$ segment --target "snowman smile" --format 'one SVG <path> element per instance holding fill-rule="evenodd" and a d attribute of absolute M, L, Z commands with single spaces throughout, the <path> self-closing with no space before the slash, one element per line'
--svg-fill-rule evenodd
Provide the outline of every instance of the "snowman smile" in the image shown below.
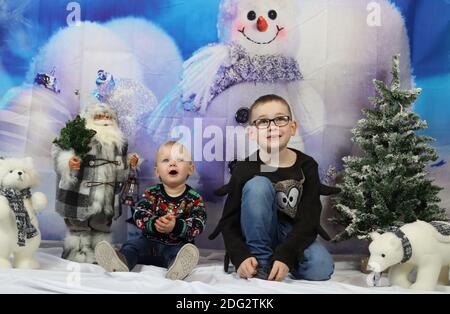
<path fill-rule="evenodd" d="M 285 28 L 277 26 L 277 32 L 272 40 L 265 42 L 259 42 L 255 40 L 254 40 L 248 36 L 245 32 L 245 27 L 241 28 L 243 29 L 238 31 L 241 32 L 246 39 L 256 44 L 261 45 L 267 45 L 271 43 L 276 40 L 279 34 Z"/>

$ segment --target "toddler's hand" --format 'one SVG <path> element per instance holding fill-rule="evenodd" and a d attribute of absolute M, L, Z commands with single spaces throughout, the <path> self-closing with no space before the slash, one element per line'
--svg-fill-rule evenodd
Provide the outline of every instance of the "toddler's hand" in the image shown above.
<path fill-rule="evenodd" d="M 157 231 L 161 233 L 168 234 L 173 231 L 174 227 L 175 227 L 176 221 L 175 216 L 170 213 L 156 220 L 155 225 Z"/>

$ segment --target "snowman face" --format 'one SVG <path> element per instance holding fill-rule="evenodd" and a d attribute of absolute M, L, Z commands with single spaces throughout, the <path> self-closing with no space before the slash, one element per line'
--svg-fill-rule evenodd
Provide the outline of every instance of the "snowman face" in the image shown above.
<path fill-rule="evenodd" d="M 295 8 L 292 0 L 265 1 L 249 0 L 224 0 L 222 10 L 229 9 L 227 18 L 222 18 L 221 32 L 223 40 L 240 44 L 252 55 L 283 54 L 294 56 L 297 51 L 296 45 L 298 41 L 290 35 L 295 34 L 294 19 Z"/>

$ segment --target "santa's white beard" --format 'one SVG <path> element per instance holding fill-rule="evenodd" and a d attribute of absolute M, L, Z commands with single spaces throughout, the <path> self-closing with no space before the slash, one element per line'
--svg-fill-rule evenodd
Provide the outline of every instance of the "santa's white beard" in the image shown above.
<path fill-rule="evenodd" d="M 95 124 L 93 120 L 89 119 L 86 124 L 86 128 L 96 131 L 95 139 L 104 147 L 108 147 L 110 146 L 117 147 L 120 152 L 125 141 L 123 133 L 115 123 L 106 126 L 102 125 Z"/>

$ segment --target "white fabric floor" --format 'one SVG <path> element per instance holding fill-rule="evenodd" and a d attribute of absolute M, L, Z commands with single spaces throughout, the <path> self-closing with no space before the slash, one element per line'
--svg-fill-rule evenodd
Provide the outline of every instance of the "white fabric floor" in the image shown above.
<path fill-rule="evenodd" d="M 223 254 L 218 252 L 202 251 L 201 263 L 185 281 L 171 281 L 164 278 L 165 270 L 154 266 L 140 266 L 132 273 L 106 273 L 101 267 L 94 265 L 71 263 L 60 258 L 62 250 L 58 248 L 47 248 L 39 250 L 37 257 L 41 265 L 41 270 L 0 270 L 0 293 L 109 293 L 145 293 L 156 294 L 160 293 L 181 294 L 297 294 L 303 293 L 308 294 L 314 293 L 325 294 L 342 294 L 357 293 L 361 294 L 398 293 L 411 293 L 411 291 L 395 287 L 369 287 L 367 283 L 367 276 L 356 270 L 354 264 L 347 262 L 337 262 L 335 274 L 329 282 L 311 282 L 288 279 L 281 283 L 264 281 L 258 279 L 244 280 L 237 277 L 236 273 L 230 274 L 223 273 Z M 450 287 L 439 286 L 436 293 L 450 293 Z"/>

